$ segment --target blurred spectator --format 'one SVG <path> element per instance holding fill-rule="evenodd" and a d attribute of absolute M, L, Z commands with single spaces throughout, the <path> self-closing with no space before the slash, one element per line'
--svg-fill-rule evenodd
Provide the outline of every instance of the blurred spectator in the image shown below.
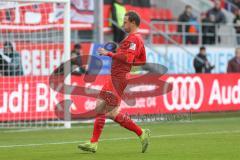
<path fill-rule="evenodd" d="M 231 0 L 233 4 L 237 6 L 239 9 L 240 7 L 240 0 Z"/>
<path fill-rule="evenodd" d="M 6 17 L 7 22 L 8 21 L 11 21 L 12 19 L 11 11 L 12 10 L 8 9 L 5 11 Z"/>
<path fill-rule="evenodd" d="M 113 38 L 114 42 L 118 43 L 122 41 L 123 40 L 125 36 L 125 32 L 122 30 L 121 29 L 123 25 L 124 20 L 124 16 L 126 12 L 126 9 L 124 5 L 123 4 L 123 0 L 114 0 L 112 7 L 112 16 L 113 22 L 114 20 L 117 24 L 117 26 L 114 24 L 112 24 L 113 34 Z"/>
<path fill-rule="evenodd" d="M 197 23 L 196 17 L 192 14 L 192 7 L 190 5 L 186 5 L 185 8 L 184 12 L 179 16 L 178 21 L 181 22 L 190 23 L 187 25 L 179 25 L 178 27 L 178 31 L 181 32 L 185 32 L 187 34 L 197 34 L 198 31 L 196 23 Z M 186 44 L 197 44 L 198 39 L 197 35 L 187 35 L 185 36 Z"/>
<path fill-rule="evenodd" d="M 21 60 L 21 56 L 16 51 L 15 52 L 12 44 L 13 43 L 5 41 L 3 45 L 3 52 L 4 53 L 0 54 L 0 75 L 7 76 L 16 76 L 23 75 L 23 70 Z"/>
<path fill-rule="evenodd" d="M 240 9 L 238 9 L 237 11 L 236 9 L 235 15 L 235 19 L 234 17 L 233 23 L 234 23 L 237 36 L 237 44 L 240 45 Z"/>
<path fill-rule="evenodd" d="M 235 57 L 231 59 L 228 63 L 227 72 L 230 73 L 240 73 L 240 48 L 236 48 L 235 53 Z"/>
<path fill-rule="evenodd" d="M 202 41 L 203 44 L 215 44 L 216 38 L 216 34 L 215 21 L 215 17 L 212 15 L 210 15 L 208 19 L 208 17 L 206 17 L 206 14 L 202 14 Z"/>
<path fill-rule="evenodd" d="M 215 0 L 214 3 L 214 7 L 208 11 L 206 15 L 206 19 L 202 19 L 203 22 L 207 22 L 210 23 L 210 26 L 206 24 L 205 27 L 211 27 L 211 31 L 212 31 L 214 37 L 211 38 L 211 40 L 207 40 L 205 41 L 210 41 L 211 43 L 209 44 L 215 44 L 216 42 L 215 43 L 216 35 L 216 28 L 217 30 L 220 26 L 218 25 L 226 23 L 226 17 L 222 11 L 221 5 L 221 1 L 219 0 Z M 218 42 L 221 42 L 220 37 L 218 37 Z M 215 26 L 214 28 L 211 24 L 214 24 Z M 209 43 L 204 43 L 207 44 Z M 208 38 L 210 38 L 209 36 Z"/>
<path fill-rule="evenodd" d="M 215 0 L 214 3 L 214 8 L 210 9 L 207 13 L 207 18 L 210 19 L 210 16 L 213 16 L 213 18 L 216 24 L 224 23 L 222 24 L 226 23 L 226 17 L 222 11 L 221 5 L 221 1 L 219 0 Z"/>
<path fill-rule="evenodd" d="M 215 66 L 212 66 L 209 62 L 206 55 L 206 49 L 205 47 L 201 47 L 200 49 L 200 53 L 194 58 L 194 63 L 193 61 L 195 70 L 196 73 L 211 73 L 211 71 L 214 67 L 215 69 Z"/>
<path fill-rule="evenodd" d="M 1 10 L 0 13 L 0 21 L 4 23 L 6 23 L 13 22 L 15 17 L 13 15 L 15 14 L 13 12 L 15 11 L 12 9 L 3 9 L 5 10 Z"/>
<path fill-rule="evenodd" d="M 73 74 L 81 74 L 86 73 L 86 71 L 84 67 L 82 66 L 81 51 L 82 48 L 80 44 L 75 44 L 73 50 L 71 52 L 71 58 L 76 58 L 75 65 L 73 62 L 71 65 L 73 72 Z"/>

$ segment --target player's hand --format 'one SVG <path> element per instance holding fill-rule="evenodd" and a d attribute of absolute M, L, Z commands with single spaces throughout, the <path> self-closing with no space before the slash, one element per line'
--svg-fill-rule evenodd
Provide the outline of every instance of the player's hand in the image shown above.
<path fill-rule="evenodd" d="M 98 51 L 99 55 L 107 55 L 108 53 L 108 51 L 103 48 L 99 48 Z"/>

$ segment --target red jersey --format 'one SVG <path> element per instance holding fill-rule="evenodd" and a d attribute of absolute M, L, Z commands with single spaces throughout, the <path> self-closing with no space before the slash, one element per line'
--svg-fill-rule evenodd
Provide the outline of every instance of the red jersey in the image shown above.
<path fill-rule="evenodd" d="M 112 62 L 111 75 L 112 77 L 125 78 L 127 73 L 129 73 L 131 70 L 132 65 L 144 65 L 146 62 L 146 55 L 145 50 L 144 43 L 140 34 L 138 33 L 131 33 L 133 34 L 129 34 L 119 45 L 119 47 L 116 54 L 114 54 L 110 52 L 109 51 L 108 56 L 112 57 Z"/>
<path fill-rule="evenodd" d="M 122 94 L 127 85 L 126 75 L 131 71 L 131 68 L 134 64 L 134 66 L 139 65 L 144 65 L 146 62 L 146 55 L 145 50 L 144 43 L 139 33 L 133 33 L 131 34 L 130 34 L 120 43 L 116 53 L 115 54 L 110 52 L 109 51 L 108 56 L 112 57 L 112 59 L 111 78 L 109 78 L 108 82 L 106 82 L 102 90 L 102 91 L 106 91 L 100 93 L 100 98 L 104 99 L 109 106 L 116 106 L 120 104 Z M 110 95 L 113 94 L 114 96 Z"/>

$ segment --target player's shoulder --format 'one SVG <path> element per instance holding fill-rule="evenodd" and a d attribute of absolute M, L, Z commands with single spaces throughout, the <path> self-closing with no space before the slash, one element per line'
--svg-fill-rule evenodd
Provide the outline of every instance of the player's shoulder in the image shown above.
<path fill-rule="evenodd" d="M 133 33 L 135 34 L 130 34 L 127 39 L 127 41 L 131 43 L 135 43 L 139 44 L 143 43 L 143 40 L 141 34 L 137 33 Z"/>
<path fill-rule="evenodd" d="M 139 33 L 131 33 L 133 34 L 129 34 L 129 39 L 140 40 L 142 40 L 142 35 Z"/>
<path fill-rule="evenodd" d="M 120 48 L 125 49 L 130 49 L 128 48 L 133 49 L 134 49 L 138 46 L 142 46 L 140 45 L 143 44 L 143 39 L 142 41 L 141 35 L 140 35 L 136 33 L 132 34 L 129 34 L 120 44 Z"/>

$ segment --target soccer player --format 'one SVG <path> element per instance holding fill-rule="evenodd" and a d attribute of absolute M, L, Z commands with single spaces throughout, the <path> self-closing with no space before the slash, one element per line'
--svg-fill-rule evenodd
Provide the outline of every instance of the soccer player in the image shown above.
<path fill-rule="evenodd" d="M 85 143 L 78 146 L 81 150 L 95 153 L 97 151 L 98 141 L 102 132 L 105 122 L 106 117 L 111 119 L 118 123 L 123 127 L 135 133 L 140 139 L 142 146 L 142 154 L 146 151 L 148 147 L 150 135 L 150 129 L 142 129 L 127 116 L 119 112 L 119 107 L 121 99 L 123 92 L 127 85 L 127 75 L 130 71 L 132 66 L 140 66 L 146 64 L 146 57 L 144 44 L 142 39 L 138 31 L 140 23 L 140 17 L 136 12 L 130 11 L 125 14 L 124 19 L 124 23 L 123 28 L 129 35 L 120 43 L 116 53 L 109 52 L 102 48 L 98 49 L 99 54 L 103 56 L 108 56 L 112 58 L 111 76 L 104 86 L 98 97 L 96 106 L 95 111 L 97 112 L 97 116 L 94 123 L 94 127 L 92 137 L 90 141 Z"/>

